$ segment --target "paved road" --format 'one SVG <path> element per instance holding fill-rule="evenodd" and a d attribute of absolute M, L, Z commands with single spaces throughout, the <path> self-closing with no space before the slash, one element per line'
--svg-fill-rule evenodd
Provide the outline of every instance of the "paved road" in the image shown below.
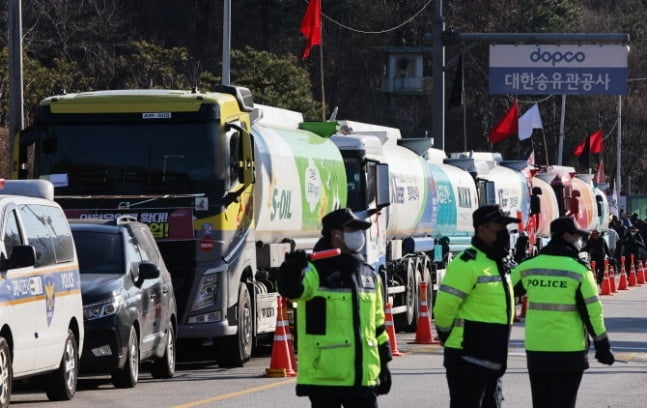
<path fill-rule="evenodd" d="M 108 378 L 83 378 L 74 400 L 65 402 L 48 402 L 43 392 L 23 388 L 18 390 L 11 403 L 22 408 L 43 407 L 49 408 L 104 407 L 170 407 L 181 408 L 204 407 L 251 407 L 276 408 L 309 407 L 308 399 L 296 397 L 294 393 L 295 378 L 265 378 L 264 373 L 269 364 L 269 354 L 252 359 L 244 368 L 222 369 L 208 362 L 195 361 L 179 363 L 176 377 L 170 380 L 154 380 L 145 371 L 137 388 L 125 390 L 114 389 Z M 585 373 L 579 393 L 578 406 L 589 408 L 633 408 L 647 406 L 647 284 L 610 296 L 603 296 L 607 326 L 616 358 L 628 361 L 608 367 L 596 362 L 591 352 L 591 368 Z M 380 397 L 380 407 L 417 408 L 448 407 L 448 394 L 442 362 L 442 349 L 437 345 L 408 344 L 415 338 L 415 333 L 396 333 L 398 348 L 405 355 L 395 358 L 391 365 L 393 376 L 393 388 L 389 395 Z M 523 321 L 513 327 L 508 369 L 504 379 L 504 407 L 514 408 L 531 406 L 530 390 L 523 346 Z"/>

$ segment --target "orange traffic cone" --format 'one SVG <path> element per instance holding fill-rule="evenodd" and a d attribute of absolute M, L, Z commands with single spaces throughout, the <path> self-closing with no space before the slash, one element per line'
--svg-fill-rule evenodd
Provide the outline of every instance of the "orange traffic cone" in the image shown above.
<path fill-rule="evenodd" d="M 419 316 L 417 324 L 416 336 L 414 341 L 408 344 L 442 344 L 438 339 L 433 339 L 432 334 L 432 326 L 427 301 L 427 282 L 420 282 L 419 296 L 420 300 L 419 312 Z"/>
<path fill-rule="evenodd" d="M 287 315 L 284 311 L 282 298 L 279 296 L 277 299 L 278 303 L 277 320 L 271 357 L 270 367 L 266 369 L 266 377 L 277 377 L 296 376 L 292 363 L 292 359 L 288 341 L 290 336 L 288 334 L 289 329 Z"/>
<path fill-rule="evenodd" d="M 637 282 L 638 284 L 642 284 L 646 283 L 644 271 L 643 264 L 642 260 L 638 260 L 637 265 L 638 263 L 637 272 Z"/>
<path fill-rule="evenodd" d="M 625 263 L 625 256 L 621 256 L 620 275 L 618 287 L 618 290 L 629 290 L 628 285 L 626 272 Z"/>
<path fill-rule="evenodd" d="M 290 359 L 293 371 L 297 372 L 297 365 L 295 352 L 294 337 L 291 332 L 290 326 L 290 322 L 288 312 L 288 298 L 282 298 L 282 319 L 285 323 L 286 335 L 288 339 L 288 347 L 290 354 Z"/>
<path fill-rule="evenodd" d="M 630 256 L 630 265 L 628 279 L 628 283 L 629 287 L 636 286 L 637 286 L 636 277 L 636 272 L 634 262 L 634 256 L 632 253 Z"/>
<path fill-rule="evenodd" d="M 398 349 L 392 313 L 392 306 L 391 302 L 387 302 L 385 306 L 385 325 L 387 329 L 387 333 L 389 337 L 389 339 L 391 350 L 391 354 L 394 356 L 402 356 L 403 354 Z"/>
<path fill-rule="evenodd" d="M 521 318 L 525 318 L 526 313 L 527 309 L 527 296 L 525 295 L 524 294 L 521 298 L 521 311 L 518 317 Z"/>
<path fill-rule="evenodd" d="M 617 293 L 618 291 L 616 286 L 615 277 L 615 271 L 613 265 L 609 265 L 609 275 L 610 289 L 612 293 Z"/>
<path fill-rule="evenodd" d="M 608 272 L 608 260 L 604 260 L 603 280 L 602 281 L 600 290 L 599 294 L 602 295 L 612 295 L 611 291 Z"/>

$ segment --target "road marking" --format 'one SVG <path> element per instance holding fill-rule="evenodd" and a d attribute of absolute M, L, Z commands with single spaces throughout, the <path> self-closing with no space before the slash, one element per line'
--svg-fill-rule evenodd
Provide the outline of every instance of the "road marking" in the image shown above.
<path fill-rule="evenodd" d="M 294 377 L 286 380 L 270 384 L 249 388 L 240 391 L 224 394 L 217 396 L 184 404 L 174 406 L 171 408 L 187 408 L 194 407 L 207 404 L 212 402 L 219 401 L 235 397 L 242 395 L 260 391 L 272 388 L 294 382 L 295 381 Z"/>

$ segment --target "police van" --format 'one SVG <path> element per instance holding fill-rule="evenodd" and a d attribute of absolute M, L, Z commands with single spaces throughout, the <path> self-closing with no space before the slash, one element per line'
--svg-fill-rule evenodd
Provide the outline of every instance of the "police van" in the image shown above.
<path fill-rule="evenodd" d="M 83 344 L 83 311 L 78 261 L 69 224 L 61 207 L 53 201 L 54 189 L 52 184 L 45 180 L 0 180 L 0 408 L 7 407 L 11 400 L 12 381 L 37 375 L 45 375 L 45 390 L 49 400 L 70 400 L 76 391 L 80 355 Z"/>

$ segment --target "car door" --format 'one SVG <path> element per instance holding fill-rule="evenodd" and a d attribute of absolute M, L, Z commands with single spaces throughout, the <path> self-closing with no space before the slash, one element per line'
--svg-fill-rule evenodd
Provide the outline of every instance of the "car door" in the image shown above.
<path fill-rule="evenodd" d="M 37 315 L 44 318 L 45 310 L 40 308 L 41 304 L 33 298 L 29 283 L 30 276 L 25 268 L 6 269 L 2 268 L 0 284 L 0 297 L 2 324 L 8 324 L 12 331 L 14 347 L 13 352 L 13 366 L 14 376 L 34 370 L 36 358 L 37 338 Z M 2 231 L 3 241 L 2 256 L 7 260 L 11 255 L 14 246 L 25 244 L 24 234 L 19 224 L 15 207 L 11 206 L 4 213 L 2 219 Z M 31 277 L 32 282 L 38 283 L 40 277 Z M 42 289 L 42 285 L 35 284 L 34 290 Z M 28 269 L 33 270 L 33 266 Z"/>
<path fill-rule="evenodd" d="M 36 264 L 30 280 L 30 289 L 34 294 L 39 292 L 38 301 L 32 302 L 35 309 L 27 318 L 34 321 L 36 328 L 35 334 L 37 342 L 36 363 L 39 368 L 56 367 L 60 362 L 64 345 L 68 335 L 69 320 L 79 299 L 75 294 L 78 289 L 78 268 L 75 263 L 73 241 L 64 213 L 56 207 L 31 203 L 20 206 L 20 216 L 28 243 L 34 246 L 36 253 Z"/>
<path fill-rule="evenodd" d="M 140 352 L 143 360 L 149 356 L 153 347 L 157 333 L 160 318 L 158 316 L 161 310 L 160 287 L 158 279 L 143 279 L 139 273 L 139 267 L 142 262 L 149 262 L 148 256 L 141 248 L 138 240 L 133 230 L 129 230 L 129 241 L 128 245 L 129 257 L 134 261 L 131 265 L 134 280 L 139 287 L 141 298 L 141 329 Z"/>
<path fill-rule="evenodd" d="M 170 275 L 167 270 L 154 238 L 150 232 L 149 227 L 144 224 L 139 224 L 137 230 L 136 235 L 138 239 L 139 245 L 143 258 L 156 265 L 160 272 L 160 276 L 156 279 L 156 283 L 153 287 L 156 307 L 153 332 L 154 336 L 152 347 L 160 348 L 164 350 L 166 342 L 163 341 L 170 325 L 171 315 L 175 308 L 175 302 L 172 284 Z"/>

